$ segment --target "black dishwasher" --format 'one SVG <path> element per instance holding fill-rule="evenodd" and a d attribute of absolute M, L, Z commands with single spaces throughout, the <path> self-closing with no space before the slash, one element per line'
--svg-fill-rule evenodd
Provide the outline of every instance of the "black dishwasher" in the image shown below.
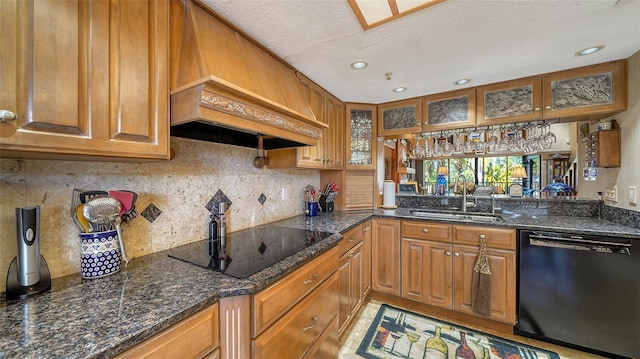
<path fill-rule="evenodd" d="M 578 235 L 538 231 L 521 230 L 519 238 L 517 307 L 518 319 L 514 333 L 611 357 L 640 358 L 640 240 L 636 239 Z"/>

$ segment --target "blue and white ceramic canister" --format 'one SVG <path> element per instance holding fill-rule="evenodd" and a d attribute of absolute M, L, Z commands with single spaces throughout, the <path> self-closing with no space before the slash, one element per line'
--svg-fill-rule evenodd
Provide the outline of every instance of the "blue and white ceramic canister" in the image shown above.
<path fill-rule="evenodd" d="M 121 269 L 121 251 L 119 245 L 118 235 L 116 230 L 88 233 L 80 233 L 81 245 L 81 277 L 89 279 L 102 277 L 119 272 Z"/>

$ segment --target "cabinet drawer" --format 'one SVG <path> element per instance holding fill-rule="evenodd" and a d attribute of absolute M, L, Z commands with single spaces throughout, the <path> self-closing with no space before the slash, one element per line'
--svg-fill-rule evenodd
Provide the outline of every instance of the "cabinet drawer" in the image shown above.
<path fill-rule="evenodd" d="M 363 234 L 362 223 L 353 228 L 343 234 L 343 239 L 339 243 L 339 256 L 343 255 L 352 248 L 363 239 Z"/>
<path fill-rule="evenodd" d="M 488 227 L 467 226 L 459 225 L 453 225 L 453 242 L 456 243 L 478 246 L 480 235 L 486 235 L 486 247 L 509 249 L 515 249 L 516 231 L 515 229 L 492 228 Z"/>
<path fill-rule="evenodd" d="M 401 236 L 403 237 L 418 239 L 423 239 L 448 242 L 451 242 L 452 227 L 448 224 L 413 221 L 402 221 L 402 225 Z"/>
<path fill-rule="evenodd" d="M 340 347 L 338 334 L 339 334 L 337 318 L 335 319 L 309 351 L 304 357 L 306 359 L 333 359 L 338 358 L 339 350 Z"/>
<path fill-rule="evenodd" d="M 118 359 L 127 358 L 152 358 L 157 357 L 172 358 L 176 357 L 189 358 L 203 357 L 219 346 L 219 331 L 218 326 L 219 308 L 217 303 L 190 317 L 136 346 L 117 357 Z"/>
<path fill-rule="evenodd" d="M 298 304 L 271 327 L 253 341 L 253 358 L 257 359 L 286 358 L 301 358 L 316 342 L 330 325 L 335 324 L 338 308 L 338 279 L 336 272 L 331 277 Z"/>
<path fill-rule="evenodd" d="M 293 272 L 282 279 L 253 296 L 252 303 L 252 310 L 253 314 L 251 331 L 252 339 L 256 337 L 283 314 L 295 305 L 299 300 L 310 292 L 338 269 L 338 247 L 336 246 L 314 260 Z"/>

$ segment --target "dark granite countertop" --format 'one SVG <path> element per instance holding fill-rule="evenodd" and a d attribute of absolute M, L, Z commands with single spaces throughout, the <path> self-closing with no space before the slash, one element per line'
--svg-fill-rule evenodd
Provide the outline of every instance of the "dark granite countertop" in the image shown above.
<path fill-rule="evenodd" d="M 224 297 L 249 294 L 259 291 L 338 243 L 342 237 L 337 233 L 345 231 L 370 217 L 413 218 L 406 207 L 391 211 L 376 210 L 324 213 L 317 217 L 298 216 L 275 223 L 282 226 L 331 232 L 335 234 L 243 280 L 237 279 L 168 257 L 164 251 L 134 259 L 123 271 L 101 279 L 84 280 L 77 274 L 54 279 L 51 292 L 20 301 L 10 301 L 0 298 L 0 358 L 98 358 L 111 357 L 156 334 Z M 593 217 L 580 217 L 549 215 L 544 211 L 531 209 L 524 211 L 503 211 L 504 222 L 483 225 L 564 231 L 576 231 L 585 233 L 613 235 L 640 239 L 640 230 Z"/>
<path fill-rule="evenodd" d="M 81 278 L 79 273 L 52 280 L 52 291 L 21 301 L 6 301 L 3 295 L 0 299 L 0 358 L 103 358 L 112 357 L 180 321 L 224 297 L 255 293 L 332 247 L 342 238 L 339 234 L 335 234 L 243 280 L 236 279 L 225 275 L 168 257 L 164 251 L 134 259 L 121 272 L 103 278 L 87 280 Z M 305 229 L 339 233 L 345 231 L 371 216 L 372 211 L 336 212 L 313 217 L 301 216 L 275 222 L 279 225 Z"/>
<path fill-rule="evenodd" d="M 476 223 L 469 221 L 459 221 L 443 219 L 417 218 L 409 213 L 413 210 L 419 210 L 421 209 L 403 208 L 399 208 L 395 210 L 376 210 L 373 214 L 377 217 L 387 217 L 440 222 L 462 224 L 470 224 L 486 226 L 553 231 L 595 235 L 601 235 L 640 239 L 640 229 L 634 228 L 607 220 L 591 217 L 551 215 L 544 210 L 529 209 L 522 211 L 505 210 L 498 214 L 505 221 L 488 223 Z"/>

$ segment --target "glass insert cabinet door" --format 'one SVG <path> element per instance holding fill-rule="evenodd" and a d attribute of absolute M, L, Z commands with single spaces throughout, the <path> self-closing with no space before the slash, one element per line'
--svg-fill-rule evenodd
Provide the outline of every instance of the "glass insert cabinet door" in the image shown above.
<path fill-rule="evenodd" d="M 466 89 L 426 96 L 422 98 L 422 108 L 424 112 L 424 121 L 422 129 L 426 132 L 452 129 L 455 128 L 462 128 L 474 126 L 475 124 L 476 95 L 475 88 Z"/>
<path fill-rule="evenodd" d="M 541 104 L 541 76 L 536 76 L 527 78 L 486 85 L 477 87 L 477 126 L 540 120 L 542 117 Z"/>
<path fill-rule="evenodd" d="M 347 169 L 375 169 L 376 163 L 376 109 L 376 105 L 354 104 L 346 104 L 347 124 L 347 139 L 346 143 L 347 147 Z"/>
<path fill-rule="evenodd" d="M 590 66 L 544 75 L 542 81 L 544 99 L 543 118 L 563 117 L 587 113 L 592 114 L 613 114 L 626 109 L 626 60 L 618 61 Z"/>
<path fill-rule="evenodd" d="M 413 133 L 417 133 L 421 131 L 421 105 L 419 97 L 414 99 L 402 100 L 378 105 L 378 116 L 379 120 L 378 127 L 378 136 L 384 136 L 406 135 Z"/>

